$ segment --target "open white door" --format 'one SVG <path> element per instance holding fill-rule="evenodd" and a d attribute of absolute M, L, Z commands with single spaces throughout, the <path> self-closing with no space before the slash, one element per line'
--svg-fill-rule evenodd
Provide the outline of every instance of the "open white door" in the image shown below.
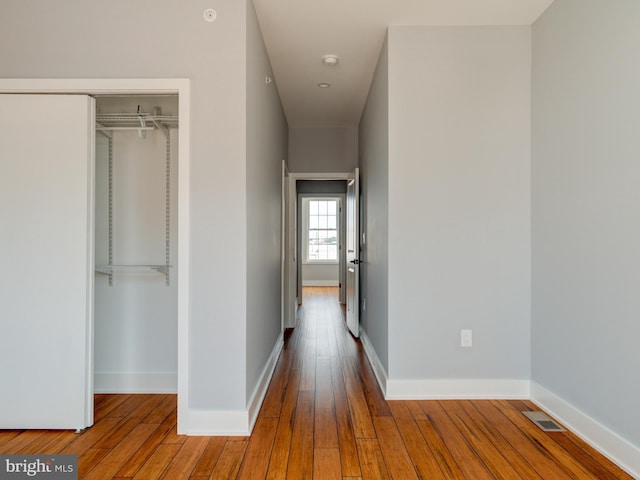
<path fill-rule="evenodd" d="M 3 150 L 0 165 L 0 263 L 2 270 L 0 279 L 0 429 L 83 429 L 93 424 L 93 291 L 94 265 L 93 252 L 95 116 L 94 99 L 85 95 L 0 95 L 0 144 Z"/>
<path fill-rule="evenodd" d="M 359 256 L 359 169 L 355 168 L 354 178 L 348 182 L 346 201 L 346 221 L 347 235 L 346 242 L 347 248 L 346 259 L 347 263 L 346 286 L 346 303 L 347 325 L 354 337 L 359 337 L 359 265 L 360 261 Z"/>
<path fill-rule="evenodd" d="M 287 177 L 286 214 L 286 234 L 285 257 L 285 274 L 286 278 L 285 287 L 285 296 L 284 300 L 285 304 L 285 328 L 294 328 L 296 323 L 296 313 L 298 304 L 297 287 L 297 243 L 296 228 L 297 204 L 296 179 L 291 176 Z"/>
<path fill-rule="evenodd" d="M 289 174 L 285 159 L 282 162 L 282 168 L 281 223 L 281 313 L 281 329 L 283 330 L 287 327 L 289 320 L 289 315 L 287 311 L 288 286 L 289 282 L 288 273 L 290 260 L 288 254 L 288 224 L 287 207 L 289 196 Z"/>

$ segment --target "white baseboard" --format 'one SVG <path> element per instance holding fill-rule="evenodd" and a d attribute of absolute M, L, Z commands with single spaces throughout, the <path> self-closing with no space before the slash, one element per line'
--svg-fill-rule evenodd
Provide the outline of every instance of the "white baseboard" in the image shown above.
<path fill-rule="evenodd" d="M 184 429 L 181 433 L 191 436 L 248 436 L 252 433 L 249 427 L 249 419 L 248 410 L 227 410 L 221 411 L 188 409 L 186 417 L 183 421 L 184 425 Z"/>
<path fill-rule="evenodd" d="M 379 385 L 384 395 L 386 400 L 446 399 L 529 399 L 529 380 L 482 380 L 475 379 L 429 380 L 425 379 L 413 380 L 390 380 L 374 349 L 367 335 L 365 330 L 360 330 L 360 337 L 364 350 L 371 365 Z"/>
<path fill-rule="evenodd" d="M 184 434 L 192 436 L 250 436 L 256 421 L 279 357 L 284 344 L 283 337 L 281 333 L 265 366 L 246 410 L 222 411 L 198 410 L 188 409 L 184 425 Z"/>
<path fill-rule="evenodd" d="M 387 374 L 370 340 L 367 335 L 365 330 L 360 329 L 360 339 L 370 364 L 373 370 L 379 385 L 384 396 L 386 397 L 387 391 L 387 385 L 388 379 Z"/>
<path fill-rule="evenodd" d="M 640 478 L 640 448 L 632 444 L 564 400 L 535 382 L 531 381 L 531 400 L 587 443 L 600 452 L 635 478 Z"/>
<path fill-rule="evenodd" d="M 303 280 L 303 286 L 320 287 L 338 287 L 339 285 L 339 281 L 337 280 Z"/>
<path fill-rule="evenodd" d="M 270 356 L 265 366 L 248 405 L 249 425 L 249 432 L 252 431 L 258 416 L 261 407 L 265 397 L 278 360 L 284 345 L 284 334 L 282 331 L 278 338 Z"/>
<path fill-rule="evenodd" d="M 473 379 L 458 379 L 420 380 L 388 380 L 385 399 L 390 400 L 402 400 L 417 399 L 426 400 L 431 399 L 435 400 L 452 399 L 529 399 L 529 380 Z"/>
<path fill-rule="evenodd" d="M 177 374 L 173 373 L 129 373 L 125 374 L 117 373 L 94 373 L 94 389 L 95 393 L 108 394 L 158 394 L 177 393 Z"/>

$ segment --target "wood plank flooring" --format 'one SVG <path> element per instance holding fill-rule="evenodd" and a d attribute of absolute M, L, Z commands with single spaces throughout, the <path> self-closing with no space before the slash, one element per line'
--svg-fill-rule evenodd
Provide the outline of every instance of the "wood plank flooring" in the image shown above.
<path fill-rule="evenodd" d="M 335 288 L 310 288 L 306 290 L 298 327 L 286 335 L 285 346 L 251 437 L 189 437 L 176 435 L 176 397 L 172 395 L 96 395 L 94 426 L 82 433 L 33 430 L 0 430 L 0 454 L 79 454 L 79 478 L 95 480 L 214 479 L 314 479 L 318 480 L 395 479 L 577 479 L 632 479 L 570 432 L 543 433 L 519 412 L 537 409 L 528 401 L 384 401 L 359 342 L 354 340 L 345 327 Z"/>

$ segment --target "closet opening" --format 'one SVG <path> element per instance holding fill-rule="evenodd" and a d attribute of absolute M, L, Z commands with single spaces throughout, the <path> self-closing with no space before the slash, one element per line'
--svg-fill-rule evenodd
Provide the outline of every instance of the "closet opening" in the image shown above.
<path fill-rule="evenodd" d="M 178 393 L 178 385 L 178 196 L 178 95 L 94 95 L 96 103 L 95 194 L 95 268 L 94 307 L 94 392 L 111 394 L 134 393 Z"/>
<path fill-rule="evenodd" d="M 4 262 L 12 288 L 4 288 L 3 305 L 27 313 L 14 324 L 37 332 L 29 349 L 6 335 L 3 352 L 17 364 L 11 375 L 39 379 L 16 390 L 8 380 L 12 402 L 0 417 L 3 428 L 70 429 L 82 430 L 94 424 L 94 393 L 102 391 L 125 392 L 177 392 L 177 433 L 189 433 L 189 379 L 190 111 L 190 79 L 181 78 L 145 79 L 48 79 L 16 78 L 0 80 L 0 99 L 7 114 L 2 129 L 2 142 L 13 163 L 2 177 L 6 199 L 21 208 L 5 209 L 2 223 L 37 241 L 36 247 L 16 236 L 9 236 Z M 166 195 L 160 201 L 164 209 L 132 219 L 131 204 L 125 206 L 121 225 L 116 217 L 121 199 L 118 189 L 136 179 L 133 195 L 146 196 L 153 175 L 140 169 L 129 171 L 123 182 L 117 183 L 118 137 L 132 126 L 112 125 L 101 133 L 96 130 L 96 102 L 100 112 L 136 114 L 135 134 L 151 139 L 156 126 L 141 122 L 139 112 L 178 115 L 178 125 L 170 125 L 169 261 L 166 257 Z M 108 255 L 109 232 L 108 223 L 108 163 L 95 158 L 109 149 L 107 133 L 111 134 L 114 163 L 112 194 L 112 259 Z M 124 227 L 142 228 L 147 233 L 161 223 L 160 246 L 121 236 Z M 167 294 L 169 303 L 156 303 L 152 283 L 160 283 Z M 118 294 L 129 304 L 129 309 L 107 299 Z M 158 161 L 166 170 L 166 139 L 159 142 L 165 150 Z M 134 322 L 132 318 L 155 318 L 150 330 L 144 328 L 150 322 Z M 168 309 L 172 309 L 173 325 L 160 319 Z M 117 257 L 132 254 L 136 241 L 143 256 Z M 131 160 L 144 163 L 144 154 L 134 153 Z M 64 355 L 49 354 L 64 345 Z M 23 300 L 33 298 L 33 291 L 39 291 L 37 302 Z M 47 384 L 47 395 L 41 395 L 41 383 Z M 107 291 L 95 293 L 96 282 Z M 142 285 L 132 285 L 136 276 Z"/>

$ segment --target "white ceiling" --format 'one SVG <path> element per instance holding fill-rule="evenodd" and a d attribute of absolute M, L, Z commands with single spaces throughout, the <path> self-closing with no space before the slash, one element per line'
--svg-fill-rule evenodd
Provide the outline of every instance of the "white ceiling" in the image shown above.
<path fill-rule="evenodd" d="M 442 26 L 483 25 L 531 25 L 554 0 L 254 0 L 256 10 L 287 119 L 290 127 L 319 126 L 357 126 L 359 122 L 386 30 L 388 25 L 419 25 Z M 335 53 L 340 59 L 339 64 L 333 68 L 322 64 L 322 56 Z M 332 87 L 326 89 L 317 88 L 318 82 L 330 82 Z"/>

